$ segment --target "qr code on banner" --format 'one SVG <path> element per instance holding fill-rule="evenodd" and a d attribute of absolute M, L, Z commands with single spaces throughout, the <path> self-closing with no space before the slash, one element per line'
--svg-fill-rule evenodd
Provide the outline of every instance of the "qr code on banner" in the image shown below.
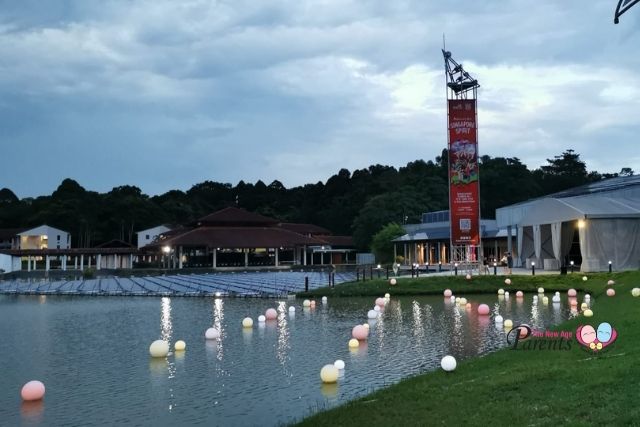
<path fill-rule="evenodd" d="M 471 219 L 460 219 L 459 222 L 460 230 L 467 231 L 471 230 Z"/>

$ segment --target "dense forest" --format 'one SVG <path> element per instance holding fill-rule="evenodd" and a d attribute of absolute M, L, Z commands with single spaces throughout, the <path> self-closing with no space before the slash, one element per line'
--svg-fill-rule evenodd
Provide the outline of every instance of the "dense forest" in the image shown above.
<path fill-rule="evenodd" d="M 267 185 L 260 180 L 253 184 L 241 181 L 236 185 L 207 181 L 196 184 L 187 191 L 172 190 L 160 195 L 150 197 L 135 186 L 119 186 L 104 194 L 87 190 L 74 180 L 66 178 L 51 195 L 19 200 L 9 188 L 0 189 L 0 228 L 23 227 L 47 224 L 71 232 L 73 247 L 89 247 L 115 238 L 135 243 L 135 231 L 161 224 L 185 224 L 225 206 L 234 205 L 288 222 L 312 223 L 325 227 L 338 235 L 352 235 L 359 248 L 368 249 L 373 235 L 389 222 L 404 223 L 419 222 L 422 212 L 448 209 L 447 164 L 447 150 L 432 161 L 417 160 L 397 169 L 389 166 L 377 165 L 351 172 L 343 169 L 326 181 L 287 189 L 277 180 Z M 508 158 L 481 156 L 480 163 L 481 209 L 483 218 L 494 218 L 496 208 L 612 176 L 634 174 L 629 168 L 623 168 L 620 173 L 608 174 L 587 171 L 586 165 L 573 150 L 568 149 L 538 169 L 530 170 L 517 158 Z"/>

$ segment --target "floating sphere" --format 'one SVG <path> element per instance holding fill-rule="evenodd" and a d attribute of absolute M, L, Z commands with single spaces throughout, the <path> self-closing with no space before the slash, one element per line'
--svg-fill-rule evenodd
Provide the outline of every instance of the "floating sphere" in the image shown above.
<path fill-rule="evenodd" d="M 329 299 L 325 296 L 323 296 L 321 300 L 323 304 L 326 304 L 328 300 Z"/>
<path fill-rule="evenodd" d="M 615 282 L 614 280 L 608 280 L 607 285 L 612 286 L 616 283 Z"/>
<path fill-rule="evenodd" d="M 498 295 L 504 295 L 505 293 L 504 289 L 499 289 L 498 291 Z"/>
<path fill-rule="evenodd" d="M 386 299 L 390 299 L 390 294 L 388 293 L 386 293 L 384 297 Z"/>
<path fill-rule="evenodd" d="M 511 279 L 507 278 L 508 279 L 505 279 L 504 283 L 507 285 L 511 285 Z"/>
<path fill-rule="evenodd" d="M 450 289 L 446 289 L 443 294 L 443 295 L 445 295 L 443 296 L 448 298 L 452 296 L 452 291 Z"/>
<path fill-rule="evenodd" d="M 267 320 L 275 320 L 277 317 L 277 312 L 274 308 L 270 308 L 266 310 L 265 315 L 265 316 Z"/>
<path fill-rule="evenodd" d="M 377 319 L 378 317 L 378 312 L 374 310 L 369 310 L 367 314 L 368 319 Z"/>
<path fill-rule="evenodd" d="M 242 322 L 242 326 L 245 328 L 251 328 L 253 325 L 253 321 L 251 318 L 247 317 L 245 318 L 244 318 Z"/>
<path fill-rule="evenodd" d="M 561 300 L 560 296 L 556 295 L 555 294 L 552 298 L 552 302 L 557 303 L 559 303 Z"/>
<path fill-rule="evenodd" d="M 361 325 L 356 325 L 352 330 L 352 337 L 358 340 L 366 340 L 368 336 L 369 332 L 369 330 L 368 329 Z"/>
<path fill-rule="evenodd" d="M 523 296 L 523 292 L 521 291 L 517 291 L 516 293 L 516 297 L 518 298 L 522 298 Z"/>
<path fill-rule="evenodd" d="M 467 299 L 463 297 L 461 298 L 460 299 L 459 304 L 461 305 L 465 305 L 465 307 L 467 303 Z"/>
<path fill-rule="evenodd" d="M 504 320 L 502 316 L 500 315 L 495 316 L 495 320 L 494 318 L 495 323 L 503 323 Z"/>
<path fill-rule="evenodd" d="M 533 301 L 536 302 L 538 301 L 538 296 L 536 295 L 533 296 Z"/>
<path fill-rule="evenodd" d="M 570 301 L 569 301 L 571 306 L 577 306 L 578 301 L 576 300 L 578 299 L 570 299 Z"/>
<path fill-rule="evenodd" d="M 375 305 L 373 309 L 374 311 L 378 312 L 382 311 L 381 310 L 380 306 L 376 305 Z"/>
<path fill-rule="evenodd" d="M 544 305 L 548 305 L 549 301 L 548 297 L 546 296 L 544 296 L 542 302 L 543 300 L 543 303 Z"/>
<path fill-rule="evenodd" d="M 323 383 L 336 383 L 338 379 L 339 375 L 339 371 L 337 367 L 332 364 L 328 364 L 323 367 L 320 372 L 320 376 Z"/>
<path fill-rule="evenodd" d="M 455 299 L 455 303 L 459 304 L 460 300 L 460 297 L 456 297 Z"/>
<path fill-rule="evenodd" d="M 156 358 L 165 357 L 168 355 L 170 347 L 168 342 L 163 340 L 156 340 L 150 345 L 149 350 L 150 356 Z"/>
<path fill-rule="evenodd" d="M 334 362 L 334 366 L 339 370 L 344 370 L 345 368 L 345 362 L 342 360 L 339 359 Z"/>
<path fill-rule="evenodd" d="M 205 338 L 208 340 L 218 339 L 220 336 L 220 332 L 218 329 L 214 328 L 208 328 L 205 333 Z"/>
<path fill-rule="evenodd" d="M 540 287 L 538 289 L 538 293 L 542 293 L 540 294 L 544 293 L 544 288 Z"/>
<path fill-rule="evenodd" d="M 593 311 L 590 309 L 585 309 L 583 313 L 585 317 L 592 317 L 593 315 Z"/>
<path fill-rule="evenodd" d="M 577 293 L 577 291 L 576 290 L 572 288 L 567 291 L 567 295 L 570 297 L 576 297 Z"/>
<path fill-rule="evenodd" d="M 588 280 L 587 276 L 583 276 L 582 279 L 583 281 L 587 281 Z"/>
<path fill-rule="evenodd" d="M 608 290 L 606 292 L 607 296 L 613 297 L 611 296 L 615 296 L 615 290 L 613 289 L 606 289 Z"/>
<path fill-rule="evenodd" d="M 295 308 L 294 306 L 290 306 L 288 309 L 289 313 L 295 313 Z"/>
<path fill-rule="evenodd" d="M 394 286 L 398 283 L 397 282 L 395 278 L 391 278 L 389 284 L 390 282 L 390 285 Z"/>
<path fill-rule="evenodd" d="M 45 387 L 43 383 L 37 380 L 33 380 L 28 382 L 22 387 L 21 392 L 21 396 L 24 401 L 35 401 L 40 400 L 44 397 L 45 393 Z"/>
<path fill-rule="evenodd" d="M 490 309 L 488 305 L 486 304 L 480 304 L 477 309 L 478 314 L 483 315 L 487 315 L 490 313 Z"/>
<path fill-rule="evenodd" d="M 370 329 L 370 325 L 368 323 L 364 323 L 362 326 L 366 328 L 368 330 Z"/>
<path fill-rule="evenodd" d="M 174 345 L 174 349 L 177 351 L 183 351 L 186 349 L 186 345 L 185 341 L 181 340 L 177 340 Z"/>
<path fill-rule="evenodd" d="M 588 304 L 585 302 L 584 301 L 581 305 L 581 310 L 584 311 L 588 309 Z"/>
<path fill-rule="evenodd" d="M 465 306 L 466 309 L 469 310 L 473 307 L 472 306 L 471 303 L 467 303 Z"/>
<path fill-rule="evenodd" d="M 263 315 L 259 315 L 258 320 L 259 323 L 264 323 L 266 321 L 266 317 Z"/>
<path fill-rule="evenodd" d="M 512 320 L 508 319 L 507 318 L 504 322 L 504 327 L 507 328 L 511 328 L 513 327 L 513 323 Z"/>
<path fill-rule="evenodd" d="M 385 305 L 385 301 L 384 298 L 378 298 L 375 300 L 375 304 L 378 306 L 383 307 Z"/>
<path fill-rule="evenodd" d="M 303 303 L 303 307 L 310 307 L 311 303 L 310 300 L 304 300 Z"/>
<path fill-rule="evenodd" d="M 451 303 L 452 302 L 455 302 L 456 298 L 456 297 L 452 295 L 450 298 Z"/>
<path fill-rule="evenodd" d="M 353 338 L 349 340 L 348 344 L 349 348 L 355 348 L 359 347 L 359 341 L 357 339 Z"/>
<path fill-rule="evenodd" d="M 441 361 L 441 366 L 443 370 L 447 372 L 451 372 L 455 370 L 457 365 L 456 359 L 452 356 L 448 355 L 448 356 L 443 357 Z"/>
<path fill-rule="evenodd" d="M 639 297 L 640 295 L 640 288 L 633 288 L 631 292 L 632 296 L 635 297 Z"/>
<path fill-rule="evenodd" d="M 509 296 L 509 292 L 507 291 L 506 290 L 504 294 L 505 298 L 508 298 Z"/>
<path fill-rule="evenodd" d="M 466 280 L 471 280 L 471 278 L 472 278 L 470 274 L 468 274 L 465 276 Z"/>
<path fill-rule="evenodd" d="M 585 301 L 586 301 L 590 300 L 591 296 L 590 298 L 590 294 L 585 294 L 584 297 Z"/>
<path fill-rule="evenodd" d="M 310 303 L 310 307 L 314 307 L 316 306 L 316 302 L 315 300 L 311 300 Z"/>

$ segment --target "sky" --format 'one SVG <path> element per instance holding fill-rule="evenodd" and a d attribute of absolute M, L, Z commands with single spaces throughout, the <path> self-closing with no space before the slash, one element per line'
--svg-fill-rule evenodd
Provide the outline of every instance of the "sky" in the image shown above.
<path fill-rule="evenodd" d="M 151 196 L 175 189 L 185 190 L 205 180 L 231 183 L 280 180 L 286 187 L 324 181 L 344 167 L 352 171 L 377 163 L 399 167 L 417 159 L 434 160 L 446 146 L 446 99 L 441 48 L 446 34 L 446 47 L 481 84 L 478 96 L 479 154 L 519 158 L 532 170 L 570 147 L 580 154 L 590 171 L 615 172 L 626 166 L 640 174 L 640 149 L 638 145 L 640 93 L 640 6 L 630 10 L 614 26 L 613 13 L 617 1 L 549 0 L 462 1 L 416 0 L 271 0 L 20 0 L 0 0 L 0 187 L 10 187 L 20 198 L 51 194 L 64 178 L 73 178 L 89 190 L 104 192 L 121 185 L 135 185 Z"/>

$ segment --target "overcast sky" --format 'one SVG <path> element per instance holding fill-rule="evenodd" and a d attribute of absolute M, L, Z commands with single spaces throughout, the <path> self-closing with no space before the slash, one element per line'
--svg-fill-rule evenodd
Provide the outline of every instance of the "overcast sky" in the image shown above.
<path fill-rule="evenodd" d="M 433 160 L 446 146 L 446 108 L 441 45 L 444 32 L 448 49 L 482 85 L 479 94 L 479 154 L 519 158 L 533 169 L 567 148 L 576 149 L 591 171 L 616 172 L 627 166 L 640 173 L 640 54 L 640 6 L 628 11 L 616 26 L 612 20 L 616 1 L 552 0 L 468 1 L 408 0 L 353 1 L 165 0 L 0 0 L 0 187 L 9 187 L 20 197 L 49 194 L 68 176 L 88 189 L 103 192 L 119 185 L 132 184 L 153 195 L 173 189 L 187 189 L 204 179 L 230 183 L 280 180 L 288 187 L 325 180 L 342 168 L 352 170 L 379 163 L 398 167 L 417 159 Z"/>

